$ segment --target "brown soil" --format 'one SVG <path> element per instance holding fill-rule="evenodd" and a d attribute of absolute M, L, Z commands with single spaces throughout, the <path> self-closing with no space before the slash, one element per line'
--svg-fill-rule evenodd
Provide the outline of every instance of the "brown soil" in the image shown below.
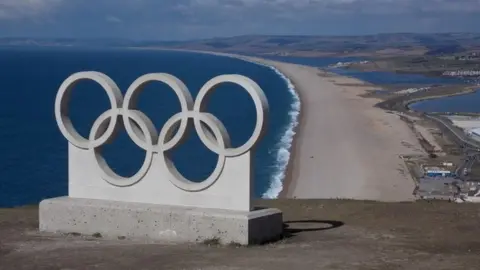
<path fill-rule="evenodd" d="M 274 200 L 257 202 L 258 205 L 276 207 L 283 210 L 286 223 L 285 240 L 261 246 L 247 247 L 221 246 L 201 244 L 170 244 L 135 242 L 124 240 L 106 240 L 98 236 L 59 235 L 41 234 L 37 232 L 38 220 L 37 207 L 26 207 L 14 209 L 0 209 L 0 269 L 187 269 L 380 269 L 438 269 L 477 269 L 480 264 L 480 246 L 479 205 L 435 202 L 401 203 L 382 203 L 355 201 L 316 200 Z"/>

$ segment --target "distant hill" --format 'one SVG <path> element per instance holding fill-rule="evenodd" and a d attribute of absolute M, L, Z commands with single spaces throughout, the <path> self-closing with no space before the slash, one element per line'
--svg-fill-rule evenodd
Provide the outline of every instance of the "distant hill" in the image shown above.
<path fill-rule="evenodd" d="M 281 36 L 259 35 L 253 35 L 186 41 L 133 41 L 125 39 L 56 39 L 0 38 L 0 46 L 86 46 L 121 47 L 164 48 L 218 51 L 222 52 L 305 56 L 328 55 L 353 55 L 357 54 L 372 55 L 410 54 L 425 55 L 434 55 L 449 54 L 459 52 L 480 50 L 480 34 L 474 33 L 452 33 L 430 34 L 398 33 L 360 36 L 297 36 L 285 35 Z"/>
<path fill-rule="evenodd" d="M 5 38 L 0 38 L 0 46 L 104 46 L 113 47 L 111 46 L 120 47 L 127 46 L 131 46 L 135 43 L 126 39 L 87 39 L 61 38 L 34 38 L 12 37 L 7 38 L 3 37 Z"/>
<path fill-rule="evenodd" d="M 152 43 L 149 47 L 162 47 L 184 49 L 205 50 L 238 53 L 273 54 L 282 55 L 314 56 L 319 55 L 386 54 L 388 55 L 405 53 L 423 55 L 437 55 L 454 53 L 480 49 L 480 34 L 466 33 L 417 34 L 411 33 L 396 33 L 392 34 L 383 34 L 360 36 L 279 36 L 257 35 L 210 39 L 180 42 L 169 44 L 158 44 Z"/>

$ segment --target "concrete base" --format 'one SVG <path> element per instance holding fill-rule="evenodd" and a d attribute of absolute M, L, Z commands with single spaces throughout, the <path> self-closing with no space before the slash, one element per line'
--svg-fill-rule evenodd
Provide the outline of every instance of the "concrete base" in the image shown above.
<path fill-rule="evenodd" d="M 277 239 L 281 236 L 283 229 L 282 212 L 277 209 L 262 209 L 249 212 L 170 206 L 150 204 L 62 197 L 41 201 L 39 209 L 39 231 L 67 233 L 79 233 L 89 235 L 100 234 L 104 237 L 111 238 L 124 237 L 134 239 L 145 239 L 181 242 L 199 242 L 216 239 L 223 244 L 234 243 L 244 245 L 254 244 Z"/>

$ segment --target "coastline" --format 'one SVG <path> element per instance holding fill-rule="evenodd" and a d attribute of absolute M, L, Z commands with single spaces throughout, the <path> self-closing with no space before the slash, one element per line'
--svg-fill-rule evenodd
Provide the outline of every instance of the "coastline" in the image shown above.
<path fill-rule="evenodd" d="M 302 101 L 302 108 L 297 131 L 291 153 L 291 157 L 284 181 L 284 188 L 280 197 L 285 198 L 333 198 L 386 201 L 407 201 L 414 200 L 412 193 L 416 186 L 410 176 L 398 171 L 405 170 L 403 162 L 398 156 L 423 153 L 417 140 L 402 120 L 397 115 L 387 114 L 384 110 L 374 107 L 378 100 L 359 97 L 373 86 L 356 79 L 324 72 L 316 68 L 290 64 L 261 59 L 262 63 L 273 65 L 293 81 Z"/>
<path fill-rule="evenodd" d="M 292 162 L 295 158 L 296 148 L 295 146 L 302 129 L 303 116 L 304 112 L 301 108 L 303 103 L 301 96 L 294 81 L 279 68 L 277 64 L 283 64 L 279 62 L 256 57 L 225 53 L 210 51 L 203 51 L 180 49 L 158 48 L 137 48 L 133 47 L 128 49 L 141 50 L 149 50 L 172 51 L 206 54 L 211 55 L 234 58 L 240 60 L 267 67 L 277 73 L 285 82 L 287 87 L 292 93 L 294 103 L 291 107 L 295 107 L 295 102 L 298 102 L 298 108 L 295 108 L 289 111 L 289 114 L 296 113 L 297 115 L 292 117 L 291 121 L 281 141 L 285 138 L 289 140 L 287 148 L 279 148 L 277 154 L 277 158 L 283 154 L 284 149 L 287 153 L 288 157 L 287 161 L 281 160 L 285 163 L 283 167 L 273 174 L 268 190 L 264 193 L 262 197 L 267 199 L 288 198 L 288 190 L 296 182 L 292 180 L 296 178 L 294 172 Z"/>
<path fill-rule="evenodd" d="M 178 51 L 209 54 L 230 57 L 272 67 L 291 80 L 301 101 L 301 109 L 290 152 L 290 156 L 279 198 L 305 198 L 373 200 L 378 201 L 410 201 L 415 200 L 413 193 L 415 184 L 400 156 L 425 154 L 414 134 L 398 116 L 375 106 L 381 99 L 361 97 L 369 90 L 374 90 L 374 86 L 356 79 L 326 72 L 317 68 L 273 61 L 256 57 L 213 52 L 185 50 Z"/>
<path fill-rule="evenodd" d="M 295 160 L 296 146 L 297 138 L 301 136 L 303 114 L 306 113 L 302 109 L 303 104 L 300 92 L 297 88 L 295 81 L 278 66 L 279 62 L 256 57 L 213 52 L 203 52 L 203 53 L 226 57 L 230 57 L 255 64 L 267 67 L 275 71 L 285 82 L 288 88 L 292 92 L 293 100 L 292 107 L 288 114 L 297 114 L 292 116 L 291 121 L 281 141 L 282 143 L 284 139 L 288 140 L 286 148 L 279 148 L 277 154 L 277 159 L 280 159 L 282 154 L 288 154 L 288 160 L 279 160 L 279 162 L 283 162 L 278 172 L 272 177 L 269 189 L 263 194 L 263 198 L 273 199 L 278 198 L 288 198 L 289 191 L 295 183 L 292 179 L 296 179 L 297 174 L 294 174 L 292 160 Z M 189 51 L 193 53 L 198 51 Z M 284 149 L 287 153 L 283 153 Z"/>
<path fill-rule="evenodd" d="M 400 156 L 406 155 L 425 154 L 415 136 L 399 116 L 391 114 L 374 106 L 381 100 L 361 97 L 367 90 L 371 90 L 375 87 L 357 79 L 329 73 L 317 68 L 274 61 L 255 57 L 218 53 L 211 54 L 232 57 L 276 68 L 292 81 L 302 104 L 295 136 L 290 151 L 290 158 L 286 171 L 280 198 L 329 198 L 386 201 L 411 201 L 415 199 L 413 195 L 415 184 Z"/>

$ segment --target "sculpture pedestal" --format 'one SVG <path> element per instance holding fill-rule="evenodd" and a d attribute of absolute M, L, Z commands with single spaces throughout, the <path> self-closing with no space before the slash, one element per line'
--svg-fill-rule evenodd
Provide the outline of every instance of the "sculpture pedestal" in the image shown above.
<path fill-rule="evenodd" d="M 234 243 L 244 245 L 260 243 L 280 238 L 283 231 L 283 223 L 281 210 L 275 209 L 262 209 L 249 212 L 172 206 L 150 204 L 64 197 L 59 197 L 42 201 L 39 208 L 39 221 L 40 231 L 67 233 L 79 233 L 89 235 L 100 233 L 102 237 L 111 238 L 124 237 L 129 238 L 173 241 L 178 242 L 202 242 L 206 240 L 217 240 L 222 244 Z"/>

